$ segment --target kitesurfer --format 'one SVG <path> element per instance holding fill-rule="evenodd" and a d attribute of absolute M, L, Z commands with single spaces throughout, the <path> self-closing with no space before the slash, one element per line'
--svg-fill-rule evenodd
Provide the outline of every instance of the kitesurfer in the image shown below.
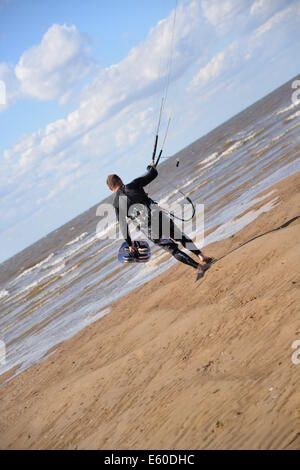
<path fill-rule="evenodd" d="M 159 246 L 171 254 L 179 261 L 193 267 L 198 270 L 198 277 L 201 277 L 208 266 L 212 261 L 212 258 L 204 255 L 187 235 L 182 232 L 175 224 L 172 218 L 167 216 L 151 198 L 145 192 L 144 188 L 156 178 L 158 174 L 157 170 L 154 165 L 149 165 L 146 174 L 125 185 L 120 177 L 115 174 L 107 176 L 107 184 L 110 190 L 116 194 L 113 203 L 120 226 L 123 237 L 127 242 L 131 253 L 135 253 L 135 246 L 130 236 L 126 217 L 137 220 L 143 233 L 155 244 Z M 198 257 L 203 264 L 199 263 L 184 252 L 180 250 L 177 242 L 179 242 L 191 252 Z M 158 228 L 154 228 L 155 223 L 152 223 L 156 216 L 158 216 Z M 168 226 L 168 235 L 163 233 Z"/>

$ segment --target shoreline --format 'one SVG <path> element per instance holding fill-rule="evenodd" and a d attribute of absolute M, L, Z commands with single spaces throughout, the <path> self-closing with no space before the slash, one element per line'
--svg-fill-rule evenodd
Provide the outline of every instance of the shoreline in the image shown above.
<path fill-rule="evenodd" d="M 300 448 L 300 411 L 296 396 L 297 367 L 291 362 L 292 342 L 300 338 L 299 299 L 300 275 L 297 261 L 300 251 L 299 233 L 300 225 L 300 175 L 299 171 L 259 194 L 277 190 L 248 211 L 260 207 L 279 196 L 278 204 L 270 211 L 261 215 L 235 235 L 205 247 L 204 252 L 221 259 L 208 270 L 203 280 L 196 284 L 194 270 L 177 264 L 111 305 L 112 311 L 48 352 L 46 358 L 27 369 L 1 386 L 0 448 L 42 449 L 47 448 L 104 448 L 132 449 L 147 448 Z"/>

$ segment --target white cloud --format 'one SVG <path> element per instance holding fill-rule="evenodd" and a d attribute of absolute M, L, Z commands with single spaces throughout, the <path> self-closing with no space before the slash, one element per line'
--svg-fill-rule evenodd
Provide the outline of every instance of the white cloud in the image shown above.
<path fill-rule="evenodd" d="M 260 17 L 260 18 L 265 17 L 272 14 L 276 11 L 281 7 L 283 7 L 286 2 L 285 0 L 255 0 L 252 5 L 250 11 L 250 15 Z"/>
<path fill-rule="evenodd" d="M 203 14 L 208 22 L 222 33 L 228 29 L 234 22 L 237 27 L 240 21 L 241 17 L 245 18 L 249 8 L 249 2 L 241 0 L 202 0 L 201 3 Z"/>
<path fill-rule="evenodd" d="M 222 35 L 230 31 L 235 34 L 237 31 L 246 30 L 250 30 L 256 27 L 280 10 L 292 5 L 298 3 L 298 0 L 201 0 L 201 5 L 204 17 L 209 24 L 214 27 L 217 35 Z"/>
<path fill-rule="evenodd" d="M 206 85 L 210 80 L 219 76 L 222 71 L 226 65 L 226 61 L 227 59 L 225 51 L 221 51 L 212 58 L 199 72 L 192 80 L 190 84 L 190 89 L 202 87 Z"/>
<path fill-rule="evenodd" d="M 57 196 L 58 194 L 67 189 L 70 191 L 75 187 L 75 182 L 83 176 L 82 172 L 80 170 L 73 172 L 72 173 L 61 177 L 55 185 L 46 196 L 46 200 L 50 200 Z M 44 202 L 42 199 L 39 203 Z"/>
<path fill-rule="evenodd" d="M 292 15 L 296 14 L 296 12 L 295 5 L 293 5 L 288 7 L 277 12 L 261 25 L 256 31 L 254 35 L 255 40 L 259 39 L 259 38 L 272 29 L 277 25 L 281 23 L 285 20 L 291 18 Z"/>
<path fill-rule="evenodd" d="M 116 102 L 125 103 L 149 96 L 159 88 L 166 78 L 167 66 L 171 50 L 172 27 L 174 10 L 167 19 L 160 20 L 155 27 L 151 29 L 147 38 L 144 42 L 132 49 L 124 60 L 100 72 L 96 78 L 86 90 L 83 99 L 89 99 L 93 95 L 100 92 L 105 95 L 105 104 Z M 182 4 L 178 5 L 176 24 L 173 64 L 172 72 L 173 78 L 182 75 L 186 69 L 202 52 L 203 47 L 199 41 L 201 37 L 200 28 L 200 11 L 197 1 L 192 0 L 186 9 Z"/>
<path fill-rule="evenodd" d="M 0 80 L 4 80 L 7 91 L 7 103 L 1 110 L 5 109 L 16 100 L 25 97 L 30 97 L 42 101 L 59 99 L 61 104 L 65 103 L 72 93 L 74 86 L 89 73 L 93 65 L 87 44 L 87 39 L 83 34 L 79 33 L 75 26 L 53 24 L 44 35 L 40 44 L 32 47 L 24 52 L 16 66 L 6 63 L 0 63 Z"/>
<path fill-rule="evenodd" d="M 0 112 L 6 109 L 19 95 L 18 83 L 14 73 L 14 69 L 12 65 L 7 63 L 0 63 L 0 80 L 4 82 L 6 91 L 6 95 L 5 104 L 0 105 Z"/>
<path fill-rule="evenodd" d="M 272 43 L 268 44 L 268 40 L 264 36 L 276 27 L 278 28 L 278 37 L 280 37 L 280 27 L 284 27 L 285 21 L 297 17 L 297 3 L 278 11 L 253 31 L 244 37 L 239 42 L 235 41 L 228 46 L 223 50 L 214 55 L 205 66 L 203 66 L 190 82 L 188 89 L 189 91 L 198 90 L 212 83 L 213 80 L 221 76 L 226 72 L 233 72 L 236 67 L 242 65 L 242 63 L 251 59 L 255 56 L 257 60 L 257 52 L 260 50 L 267 54 L 268 48 L 272 47 Z M 257 0 L 255 3 L 261 2 L 261 0 Z"/>
<path fill-rule="evenodd" d="M 126 114 L 126 121 L 124 118 L 124 124 L 118 127 L 115 138 L 116 145 L 120 150 L 124 150 L 127 148 L 136 144 L 137 140 L 142 134 L 149 133 L 153 134 L 153 123 L 154 111 L 152 107 L 148 107 L 148 108 L 132 113 L 132 110 Z"/>
<path fill-rule="evenodd" d="M 51 100 L 63 97 L 67 92 L 68 94 L 73 84 L 84 77 L 89 72 L 91 65 L 91 61 L 86 43 L 86 38 L 78 32 L 75 26 L 53 24 L 45 34 L 40 44 L 31 48 L 24 52 L 15 68 L 15 73 L 19 83 L 22 94 L 42 100 Z"/>

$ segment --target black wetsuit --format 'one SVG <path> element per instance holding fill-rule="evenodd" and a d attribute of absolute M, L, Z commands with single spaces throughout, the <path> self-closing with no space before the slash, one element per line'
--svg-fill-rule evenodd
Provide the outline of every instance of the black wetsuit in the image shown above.
<path fill-rule="evenodd" d="M 180 250 L 175 240 L 179 241 L 183 246 L 196 255 L 200 255 L 201 251 L 196 246 L 190 238 L 179 230 L 179 229 L 174 223 L 173 219 L 168 217 L 146 193 L 144 188 L 156 178 L 158 174 L 157 170 L 153 167 L 149 167 L 147 174 L 135 179 L 130 183 L 126 185 L 122 185 L 117 192 L 113 203 L 120 226 L 122 234 L 128 245 L 132 245 L 132 241 L 129 232 L 126 217 L 135 218 L 132 214 L 131 207 L 141 205 L 146 209 L 146 223 L 142 232 L 155 244 L 172 254 L 176 259 L 197 269 L 199 264 L 184 252 Z M 151 210 L 159 210 L 159 226 L 157 234 L 151 231 Z M 169 229 L 169 237 L 164 237 L 162 226 L 166 227 L 168 223 Z M 137 211 L 137 217 L 139 216 L 142 211 Z"/>

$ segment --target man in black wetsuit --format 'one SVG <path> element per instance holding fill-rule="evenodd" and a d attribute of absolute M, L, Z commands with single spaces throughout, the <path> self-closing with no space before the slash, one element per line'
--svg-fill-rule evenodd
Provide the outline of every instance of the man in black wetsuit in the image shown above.
<path fill-rule="evenodd" d="M 168 217 L 146 193 L 144 187 L 150 183 L 157 177 L 158 173 L 155 167 L 150 165 L 147 169 L 147 174 L 135 179 L 130 183 L 125 185 L 119 176 L 114 174 L 107 177 L 107 184 L 110 190 L 116 193 L 113 203 L 120 226 L 123 237 L 127 242 L 131 253 L 135 253 L 135 246 L 131 239 L 126 218 L 137 219 L 140 223 L 142 232 L 154 243 L 170 253 L 178 260 L 197 269 L 201 277 L 206 267 L 212 260 L 212 258 L 205 256 L 196 246 L 190 238 L 179 230 L 172 219 Z M 199 257 L 204 265 L 196 261 L 179 249 L 178 245 L 175 240 L 179 241 L 181 244 L 194 254 Z M 168 234 L 164 233 L 165 227 L 168 227 Z M 158 224 L 153 223 L 155 218 L 159 221 Z M 156 224 L 157 228 L 153 228 Z M 158 215 L 158 218 L 154 215 Z"/>

